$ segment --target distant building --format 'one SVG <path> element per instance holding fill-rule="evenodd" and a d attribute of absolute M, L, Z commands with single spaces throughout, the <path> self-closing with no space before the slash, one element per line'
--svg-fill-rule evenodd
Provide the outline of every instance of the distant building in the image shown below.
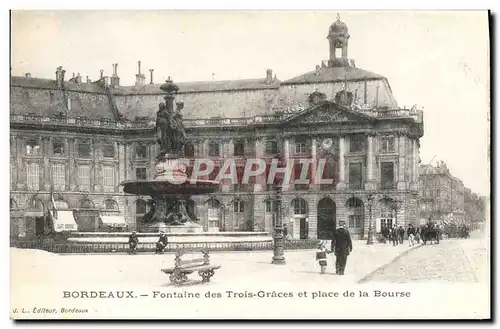
<path fill-rule="evenodd" d="M 437 220 L 453 221 L 463 222 L 465 218 L 464 199 L 465 188 L 463 182 L 451 174 L 445 163 L 442 161 L 435 165 L 424 165 L 420 166 L 420 208 L 421 218 L 427 218 L 431 217 Z"/>
<path fill-rule="evenodd" d="M 415 223 L 418 218 L 419 140 L 423 135 L 423 115 L 422 110 L 399 108 L 386 77 L 358 68 L 348 56 L 349 35 L 347 25 L 338 19 L 328 29 L 329 59 L 322 62 L 311 71 L 285 81 L 278 80 L 270 68 L 262 78 L 229 81 L 177 82 L 179 90 L 176 100 L 181 107 L 190 140 L 184 151 L 186 157 L 209 157 L 220 167 L 225 158 L 235 158 L 239 165 L 247 158 L 255 157 L 269 161 L 278 154 L 295 161 L 294 180 L 301 175 L 300 158 L 310 158 L 315 165 L 319 159 L 327 159 L 323 178 L 332 180 L 331 185 L 293 184 L 283 187 L 281 210 L 291 234 L 297 238 L 328 238 L 339 219 L 345 219 L 354 238 L 365 238 L 369 227 L 368 194 L 374 193 L 373 213 L 374 226 L 391 225 L 398 219 L 399 224 Z M 127 222 L 130 229 L 141 227 L 141 219 L 148 210 L 147 199 L 124 195 L 119 185 L 123 180 L 152 179 L 158 147 L 154 129 L 156 112 L 164 94 L 159 88 L 162 83 L 155 83 L 151 69 L 148 82 L 139 62 L 135 86 L 121 86 L 116 63 L 110 79 L 102 72 L 94 83 L 78 74 L 67 81 L 62 67 L 57 68 L 55 80 L 35 78 L 31 76 L 11 77 L 10 104 L 11 147 L 10 152 L 11 178 L 10 187 L 11 208 L 29 210 L 32 218 L 38 218 L 50 208 L 49 189 L 55 189 L 54 197 L 62 208 L 78 209 L 79 230 L 98 230 L 99 211 L 115 212 Z M 220 191 L 212 196 L 193 196 L 187 208 L 199 218 L 206 231 L 272 231 L 278 211 L 276 192 L 272 185 L 266 185 L 263 177 L 258 177 L 252 184 L 222 185 Z M 19 224 L 20 230 L 36 221 L 44 224 L 38 219 Z M 397 215 L 393 207 L 395 199 L 402 202 Z"/>

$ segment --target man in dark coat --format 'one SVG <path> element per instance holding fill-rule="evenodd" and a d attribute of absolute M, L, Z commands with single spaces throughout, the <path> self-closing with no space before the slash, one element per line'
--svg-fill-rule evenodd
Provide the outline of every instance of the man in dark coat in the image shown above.
<path fill-rule="evenodd" d="M 398 245 L 399 241 L 398 234 L 398 230 L 396 225 L 394 225 L 391 229 L 391 238 L 393 245 L 394 246 Z"/>
<path fill-rule="evenodd" d="M 404 239 L 405 231 L 403 227 L 401 226 L 400 225 L 398 231 L 399 239 L 399 243 L 402 244 L 404 243 Z"/>
<path fill-rule="evenodd" d="M 161 231 L 159 239 L 156 245 L 156 253 L 163 253 L 163 251 L 167 245 L 168 243 L 168 239 L 166 234 L 162 232 Z"/>
<path fill-rule="evenodd" d="M 129 237 L 129 244 L 130 252 L 135 252 L 139 242 L 138 237 L 136 234 L 136 231 L 133 231 L 131 235 Z"/>
<path fill-rule="evenodd" d="M 347 259 L 348 255 L 352 252 L 352 243 L 350 235 L 348 231 L 345 227 L 345 221 L 340 221 L 340 227 L 334 232 L 332 241 L 331 250 L 336 256 L 336 263 L 335 263 L 337 275 L 344 275 Z"/>

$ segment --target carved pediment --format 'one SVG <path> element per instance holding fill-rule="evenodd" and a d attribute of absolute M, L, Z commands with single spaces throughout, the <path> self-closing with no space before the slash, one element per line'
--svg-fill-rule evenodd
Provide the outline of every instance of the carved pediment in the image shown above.
<path fill-rule="evenodd" d="M 337 123 L 356 122 L 360 122 L 373 119 L 362 114 L 354 113 L 350 111 L 337 106 L 331 103 L 323 106 L 319 106 L 313 107 L 297 115 L 290 119 L 290 121 L 296 121 L 296 122 L 312 124 L 317 123 Z"/>
<path fill-rule="evenodd" d="M 329 108 L 327 109 L 319 109 L 301 118 L 301 121 L 309 123 L 326 122 L 344 122 L 353 121 L 351 118 L 341 111 Z"/>

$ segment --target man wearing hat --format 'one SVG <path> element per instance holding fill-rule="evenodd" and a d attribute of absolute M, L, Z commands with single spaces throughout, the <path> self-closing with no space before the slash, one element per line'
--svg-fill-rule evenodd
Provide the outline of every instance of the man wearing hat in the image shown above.
<path fill-rule="evenodd" d="M 130 252 L 135 252 L 138 244 L 139 242 L 138 237 L 136 233 L 136 231 L 132 231 L 132 233 L 129 237 L 129 244 Z"/>
<path fill-rule="evenodd" d="M 160 236 L 158 241 L 156 245 L 156 253 L 163 253 L 163 251 L 167 245 L 168 244 L 168 240 L 167 236 L 164 232 L 160 232 Z"/>
<path fill-rule="evenodd" d="M 339 223 L 339 228 L 336 229 L 333 235 L 331 250 L 335 254 L 336 258 L 336 263 L 335 263 L 337 275 L 344 275 L 345 268 L 347 260 L 348 255 L 352 252 L 352 243 L 350 235 L 348 231 L 345 227 L 345 221 L 341 220 Z"/>

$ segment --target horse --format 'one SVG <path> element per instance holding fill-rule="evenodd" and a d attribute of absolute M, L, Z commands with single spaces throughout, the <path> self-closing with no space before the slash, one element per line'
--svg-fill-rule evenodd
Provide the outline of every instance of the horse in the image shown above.
<path fill-rule="evenodd" d="M 421 228 L 421 237 L 424 245 L 428 242 L 426 241 L 431 241 L 431 245 L 432 243 L 432 239 L 437 244 L 439 244 L 440 239 L 441 231 L 438 226 L 434 225 L 426 225 Z"/>

